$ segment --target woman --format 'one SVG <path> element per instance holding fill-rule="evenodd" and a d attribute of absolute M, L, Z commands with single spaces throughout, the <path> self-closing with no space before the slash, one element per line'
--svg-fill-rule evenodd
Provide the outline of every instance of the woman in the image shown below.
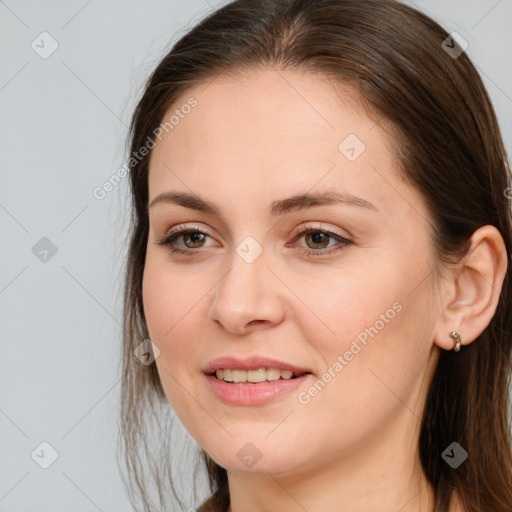
<path fill-rule="evenodd" d="M 237 0 L 215 11 L 177 42 L 151 75 L 133 116 L 131 130 L 131 182 L 134 211 L 126 275 L 122 429 L 128 467 L 146 511 L 151 508 L 140 456 L 148 457 L 161 501 L 175 488 L 169 465 L 175 451 L 165 426 L 156 435 L 164 466 L 158 467 L 146 425 L 172 409 L 201 449 L 213 493 L 199 511 L 293 511 L 510 512 L 512 508 L 512 461 L 507 411 L 511 348 L 510 259 L 511 252 L 510 173 L 499 127 L 486 91 L 461 42 L 423 14 L 394 0 Z"/>

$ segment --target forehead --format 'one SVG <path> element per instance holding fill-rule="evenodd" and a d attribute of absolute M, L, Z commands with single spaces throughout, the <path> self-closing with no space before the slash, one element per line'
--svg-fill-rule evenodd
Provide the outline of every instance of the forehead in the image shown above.
<path fill-rule="evenodd" d="M 163 123 L 177 110 L 181 115 L 178 123 L 158 141 L 151 158 L 149 181 L 149 199 L 166 189 L 184 190 L 199 187 L 222 201 L 232 191 L 240 201 L 242 196 L 266 198 L 268 204 L 272 190 L 295 193 L 305 192 L 313 188 L 330 189 L 342 187 L 355 194 L 370 194 L 376 202 L 385 201 L 390 191 L 384 192 L 381 174 L 385 173 L 389 179 L 398 179 L 396 160 L 390 146 L 390 137 L 366 112 L 353 89 L 348 86 L 336 85 L 316 75 L 270 68 L 235 77 L 225 75 L 194 86 L 181 96 L 164 116 Z M 197 103 L 194 108 L 180 110 L 192 97 Z"/>
<path fill-rule="evenodd" d="M 203 149 L 219 154 L 227 149 L 243 150 L 253 157 L 256 153 L 262 159 L 265 153 L 271 156 L 286 155 L 290 159 L 293 155 L 287 153 L 287 149 L 304 140 L 310 140 L 315 143 L 302 148 L 303 152 L 317 149 L 319 143 L 324 142 L 323 146 L 337 149 L 337 141 L 344 132 L 358 133 L 362 137 L 375 123 L 363 114 L 361 105 L 353 89 L 348 86 L 336 86 L 317 75 L 265 68 L 235 76 L 223 75 L 193 87 L 176 100 L 164 117 L 164 123 L 176 109 L 180 110 L 192 96 L 197 102 L 197 106 L 184 116 L 168 135 L 168 145 L 182 147 L 182 143 L 200 145 Z M 187 157 L 200 157 L 202 153 L 195 153 Z"/>

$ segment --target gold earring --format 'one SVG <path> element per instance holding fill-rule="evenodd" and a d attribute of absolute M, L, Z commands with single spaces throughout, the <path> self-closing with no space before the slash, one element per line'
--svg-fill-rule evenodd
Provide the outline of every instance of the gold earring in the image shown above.
<path fill-rule="evenodd" d="M 457 331 L 453 331 L 449 333 L 450 337 L 454 340 L 455 344 L 454 348 L 452 349 L 456 352 L 459 352 L 462 344 L 462 341 L 460 333 Z"/>

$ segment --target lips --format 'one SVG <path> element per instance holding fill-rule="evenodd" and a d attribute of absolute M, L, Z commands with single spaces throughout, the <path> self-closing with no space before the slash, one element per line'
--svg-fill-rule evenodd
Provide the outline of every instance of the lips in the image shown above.
<path fill-rule="evenodd" d="M 255 355 L 247 358 L 238 358 L 231 356 L 219 357 L 209 362 L 203 369 L 208 387 L 210 391 L 216 399 L 230 406 L 261 406 L 280 398 L 285 399 L 286 395 L 290 396 L 295 391 L 308 383 L 314 378 L 310 368 L 262 356 Z M 261 368 L 272 369 L 271 374 L 278 370 L 287 374 L 291 372 L 295 376 L 288 378 L 279 378 L 275 380 L 265 380 L 261 382 L 228 382 L 215 376 L 218 370 L 222 370 L 222 375 L 227 370 L 231 370 L 231 376 L 238 378 L 246 371 L 257 370 Z"/>
<path fill-rule="evenodd" d="M 248 358 L 241 359 L 230 356 L 217 358 L 211 361 L 203 368 L 203 372 L 208 375 L 212 375 L 219 369 L 246 370 L 256 370 L 260 368 L 275 368 L 281 370 L 288 370 L 297 375 L 308 373 L 312 373 L 311 369 L 282 361 L 262 356 L 252 356 Z"/>

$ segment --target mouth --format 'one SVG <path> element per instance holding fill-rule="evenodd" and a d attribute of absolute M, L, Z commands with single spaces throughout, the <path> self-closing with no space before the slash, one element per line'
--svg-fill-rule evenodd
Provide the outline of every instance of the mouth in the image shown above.
<path fill-rule="evenodd" d="M 219 368 L 214 372 L 205 374 L 206 379 L 210 390 L 217 399 L 231 406 L 262 406 L 279 398 L 285 399 L 286 395 L 290 396 L 301 387 L 306 386 L 312 377 L 312 372 L 300 372 L 295 373 L 288 369 L 268 368 L 261 367 L 253 370 L 244 370 Z"/>
<path fill-rule="evenodd" d="M 305 375 L 311 374 L 311 372 L 293 372 L 287 369 L 271 368 L 260 367 L 260 368 L 251 370 L 235 369 L 220 368 L 209 374 L 210 376 L 215 377 L 219 380 L 233 384 L 256 384 L 281 380 L 291 380 L 299 378 Z"/>
<path fill-rule="evenodd" d="M 219 357 L 208 363 L 202 368 L 210 391 L 217 399 L 229 405 L 244 406 L 252 406 L 263 405 L 279 398 L 292 395 L 294 391 L 306 385 L 314 377 L 310 368 L 261 355 L 254 355 L 243 358 L 227 355 Z"/>

